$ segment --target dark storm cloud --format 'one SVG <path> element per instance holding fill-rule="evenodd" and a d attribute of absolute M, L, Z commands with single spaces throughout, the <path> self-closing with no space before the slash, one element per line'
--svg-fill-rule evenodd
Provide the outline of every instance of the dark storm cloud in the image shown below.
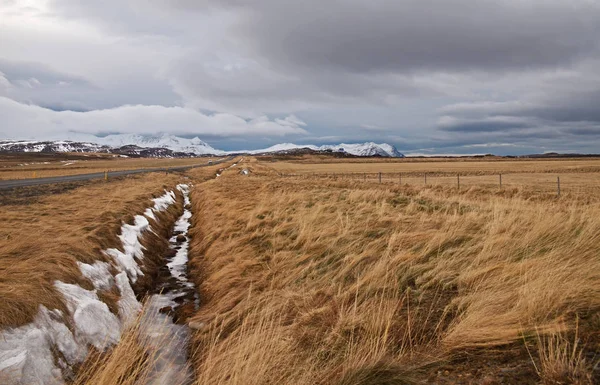
<path fill-rule="evenodd" d="M 599 136 L 600 138 L 600 125 L 594 125 L 596 126 L 580 127 L 575 127 L 567 128 L 566 127 L 565 132 L 570 133 L 575 135 L 588 136 Z"/>
<path fill-rule="evenodd" d="M 440 129 L 450 132 L 462 132 L 466 133 L 471 132 L 491 132 L 511 130 L 526 128 L 532 126 L 522 122 L 500 121 L 460 121 L 450 124 L 442 125 Z"/>
<path fill-rule="evenodd" d="M 281 124 L 278 119 L 293 114 L 306 123 L 293 129 L 295 141 L 361 141 L 368 140 L 387 141 L 411 148 L 480 148 L 492 151 L 507 148 L 593 148 L 600 119 L 600 47 L 600 2 L 591 0 L 319 0 L 293 1 L 269 0 L 138 0 L 90 2 L 81 0 L 50 0 L 29 24 L 17 18 L 5 32 L 4 53 L 8 46 L 18 59 L 50 63 L 57 73 L 42 68 L 0 67 L 0 96 L 58 111 L 102 110 L 101 118 L 123 130 L 156 130 L 167 132 L 179 130 L 165 116 L 180 118 L 186 134 L 194 135 L 192 122 L 203 122 L 215 112 L 248 119 L 259 118 L 252 126 L 232 121 L 229 139 L 202 127 L 202 134 L 239 147 L 245 143 L 232 133 L 251 132 L 269 114 L 272 123 Z M 53 123 L 57 116 L 75 117 L 97 130 L 88 113 L 66 114 L 22 108 L 5 101 L 7 110 L 21 108 L 18 120 L 38 112 Z M 258 136 L 252 140 L 254 147 L 280 140 L 277 136 Z M 47 43 L 39 32 L 47 26 L 52 33 Z M 16 2 L 6 3 L 13 14 L 21 12 Z M 289 132 L 285 123 L 272 132 Z M 83 76 L 64 80 L 71 71 Z M 132 119 L 125 125 L 116 116 Z M 130 103 L 136 108 L 119 108 Z M 209 128 L 217 125 L 211 118 Z M 49 28 L 48 23 L 62 26 Z"/>
<path fill-rule="evenodd" d="M 408 0 L 332 1 L 312 0 L 293 2 L 271 0 L 256 2 L 214 0 L 201 2 L 187 2 L 188 7 L 195 3 L 201 10 L 208 4 L 217 7 L 224 4 L 237 8 L 242 14 L 238 27 L 239 38 L 270 61 L 285 66 L 302 66 L 314 69 L 331 68 L 351 72 L 397 72 L 430 70 L 461 71 L 472 69 L 499 70 L 553 66 L 567 63 L 598 48 L 598 35 L 600 31 L 600 9 L 597 3 L 584 1 L 567 2 L 559 1 L 530 1 Z"/>

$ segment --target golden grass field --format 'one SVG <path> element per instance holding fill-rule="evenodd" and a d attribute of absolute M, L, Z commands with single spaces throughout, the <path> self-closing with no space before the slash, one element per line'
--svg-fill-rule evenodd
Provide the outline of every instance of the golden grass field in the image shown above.
<path fill-rule="evenodd" d="M 90 182 L 81 187 L 56 194 L 45 195 L 43 190 L 50 189 L 50 185 L 37 188 L 42 195 L 30 198 L 30 202 L 22 199 L 15 202 L 11 198 L 6 205 L 0 198 L 0 274 L 0 309 L 0 327 L 17 326 L 30 322 L 41 303 L 49 308 L 63 309 L 63 305 L 53 286 L 54 280 L 69 281 L 91 289 L 91 285 L 81 277 L 76 261 L 91 263 L 97 260 L 108 260 L 100 251 L 120 244 L 117 238 L 122 223 L 131 221 L 134 215 L 139 214 L 152 203 L 150 198 L 162 195 L 165 189 L 172 189 L 184 177 L 178 173 L 150 173 L 140 175 Z M 190 176 L 199 181 L 212 177 L 220 165 L 190 170 Z M 105 293 L 109 298 L 112 293 Z"/>
<path fill-rule="evenodd" d="M 108 154 L 92 154 L 68 153 L 66 154 L 28 154 L 4 155 L 0 160 L 0 180 L 37 178 L 91 173 L 152 168 L 159 168 L 198 165 L 219 159 L 215 157 L 187 158 L 123 158 Z"/>
<path fill-rule="evenodd" d="M 577 194 L 583 196 L 597 195 L 595 190 L 600 188 L 600 159 L 594 158 L 541 159 L 526 159 L 518 160 L 497 158 L 492 160 L 484 158 L 458 158 L 454 159 L 440 158 L 371 159 L 367 162 L 359 162 L 355 159 L 330 159 L 323 163 L 320 158 L 305 156 L 292 160 L 268 162 L 270 167 L 283 175 L 302 176 L 309 178 L 349 179 L 371 183 L 379 183 L 379 173 L 382 173 L 382 182 L 407 184 L 415 186 L 426 185 L 434 185 L 461 187 L 500 187 L 500 182 L 503 188 L 524 187 L 541 192 L 558 194 L 558 179 L 560 179 L 561 193 Z"/>
<path fill-rule="evenodd" d="M 506 189 L 503 194 L 483 186 L 459 190 L 442 186 L 404 186 L 347 180 L 322 180 L 299 177 L 279 178 L 277 163 L 249 162 L 254 172 L 249 179 L 232 172 L 195 188 L 192 198 L 203 220 L 193 229 L 192 262 L 204 303 L 192 321 L 200 330 L 195 336 L 197 384 L 395 384 L 434 383 L 591 384 L 600 356 L 600 204 L 583 200 L 548 197 L 526 187 Z"/>
<path fill-rule="evenodd" d="M 193 331 L 191 351 L 196 384 L 307 384 L 364 385 L 387 384 L 592 384 L 600 382 L 600 189 L 597 160 L 475 161 L 349 161 L 310 159 L 274 159 L 270 157 L 251 157 L 213 179 L 215 167 L 190 170 L 184 174 L 152 174 L 108 183 L 115 188 L 102 190 L 102 182 L 92 183 L 63 194 L 45 197 L 30 205 L 0 206 L 11 222 L 3 221 L 0 239 L 0 293 L 12 293 L 1 307 L 12 311 L 1 320 L 5 326 L 28 318 L 14 309 L 32 307 L 25 290 L 37 290 L 48 306 L 60 307 L 59 301 L 44 290 L 46 283 L 72 273 L 73 259 L 98 258 L 96 250 L 115 237 L 121 219 L 140 210 L 139 204 L 185 176 L 194 182 L 189 272 L 200 292 L 200 307 L 187 321 Z M 137 384 L 147 377 L 151 360 L 134 326 L 111 353 L 89 357 L 75 384 Z M 399 183 L 394 177 L 379 184 L 375 173 L 385 166 L 398 173 L 397 167 L 409 167 L 417 180 L 424 168 L 450 178 L 449 172 L 475 178 L 491 178 L 489 183 L 462 184 L 460 189 L 451 183 Z M 561 179 L 580 178 L 581 193 L 566 190 L 560 196 L 525 182 L 553 175 L 559 169 Z M 358 177 L 312 177 L 312 172 L 345 173 L 358 167 L 372 174 L 367 181 Z M 531 177 L 500 187 L 494 183 L 496 173 Z M 251 170 L 250 176 L 239 175 L 242 167 Z M 48 239 L 59 239 L 56 246 L 48 247 Z M 65 199 L 77 209 L 65 209 Z M 40 271 L 30 279 L 27 272 Z"/>

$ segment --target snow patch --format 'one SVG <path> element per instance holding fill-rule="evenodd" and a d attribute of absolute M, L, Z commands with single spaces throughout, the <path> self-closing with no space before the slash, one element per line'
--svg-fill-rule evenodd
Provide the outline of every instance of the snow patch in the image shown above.
<path fill-rule="evenodd" d="M 110 265 L 107 263 L 102 261 L 98 261 L 91 265 L 83 263 L 78 261 L 77 263 L 83 276 L 91 281 L 96 289 L 101 290 L 109 290 L 113 286 L 114 282 L 113 277 L 109 271 Z"/>
<path fill-rule="evenodd" d="M 121 272 L 114 277 L 121 296 L 118 302 L 119 312 L 119 316 L 122 322 L 126 324 L 130 323 L 141 312 L 142 306 L 140 302 L 137 299 L 128 279 L 126 272 Z"/>
<path fill-rule="evenodd" d="M 142 215 L 137 215 L 133 225 L 125 224 L 122 225 L 120 239 L 123 245 L 123 251 L 113 248 L 105 250 L 106 254 L 112 257 L 120 269 L 126 271 L 132 282 L 135 283 L 138 277 L 144 275 L 136 260 L 142 260 L 144 248 L 140 242 L 139 238 L 143 232 L 150 229 L 148 219 Z"/>
<path fill-rule="evenodd" d="M 184 198 L 184 207 L 188 207 L 191 204 L 189 196 L 190 186 L 186 184 L 178 184 L 176 188 L 183 194 Z"/>
<path fill-rule="evenodd" d="M 51 345 L 55 346 L 69 364 L 73 364 L 84 361 L 87 352 L 87 348 L 76 342 L 70 330 L 63 324 L 61 311 L 56 310 L 50 311 L 41 305 L 39 311 L 33 323 L 16 328 L 3 331 L 0 335 L 0 378 L 8 385 L 34 384 L 45 385 L 63 384 L 62 373 L 55 365 Z"/>
<path fill-rule="evenodd" d="M 89 291 L 80 287 L 81 286 L 56 281 L 55 286 L 65 298 L 67 307 L 73 319 L 75 330 L 75 338 L 80 343 L 88 343 L 100 350 L 104 350 L 109 345 L 115 344 L 119 341 L 120 337 L 121 324 L 115 315 L 111 313 L 108 307 L 104 302 L 100 301 L 95 291 Z"/>
<path fill-rule="evenodd" d="M 160 197 L 153 199 L 154 205 L 153 207 L 146 209 L 144 215 L 152 219 L 156 220 L 154 213 L 155 212 L 165 211 L 168 207 L 176 202 L 176 196 L 174 192 L 165 190 L 165 194 Z"/>

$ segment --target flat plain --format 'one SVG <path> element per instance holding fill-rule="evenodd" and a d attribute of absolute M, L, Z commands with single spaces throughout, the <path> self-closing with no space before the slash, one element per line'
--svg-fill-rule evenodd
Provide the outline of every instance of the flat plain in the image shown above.
<path fill-rule="evenodd" d="M 169 174 L 157 173 L 111 181 L 88 183 L 54 194 L 37 196 L 35 202 L 12 201 L 0 207 L 5 218 L 0 233 L 0 290 L 11 295 L 3 298 L 2 326 L 18 326 L 31 321 L 38 304 L 65 310 L 63 300 L 51 287 L 55 278 L 92 288 L 78 273 L 76 262 L 110 261 L 99 250 L 118 245 L 119 225 L 132 222 L 132 215 L 141 212 L 149 199 L 182 182 L 191 184 L 188 276 L 198 291 L 198 307 L 189 307 L 177 321 L 190 329 L 189 360 L 195 384 L 309 384 L 364 385 L 387 384 L 594 384 L 600 381 L 600 184 L 598 159 L 524 160 L 366 160 L 313 157 L 240 157 L 228 164 Z M 124 331 L 119 344 L 102 354 L 92 354 L 72 380 L 76 384 L 133 384 L 152 376 L 153 357 L 136 323 Z M 183 208 L 179 202 L 153 225 L 167 240 L 172 232 L 157 222 L 172 223 Z M 148 263 L 160 265 L 160 240 L 144 239 Z M 557 174 L 566 181 L 560 197 L 551 185 L 545 190 L 538 187 L 546 177 L 552 185 Z M 444 177 L 456 182 L 456 173 L 474 181 L 460 186 L 440 182 Z M 103 293 L 103 299 L 115 310 L 119 292 Z M 149 279 L 135 292 L 141 301 L 153 282 Z M 568 183 L 570 177 L 582 186 L 578 190 Z M 502 186 L 496 183 L 499 172 L 506 178 Z M 427 185 L 421 179 L 424 172 L 430 173 Z M 379 183 L 378 172 L 388 175 Z"/>
<path fill-rule="evenodd" d="M 113 154 L 79 153 L 20 153 L 12 154 L 3 152 L 0 156 L 0 180 L 26 179 L 103 172 L 108 171 L 134 170 L 138 169 L 186 166 L 205 164 L 211 160 L 220 159 L 215 157 L 183 158 L 137 158 L 121 157 Z"/>

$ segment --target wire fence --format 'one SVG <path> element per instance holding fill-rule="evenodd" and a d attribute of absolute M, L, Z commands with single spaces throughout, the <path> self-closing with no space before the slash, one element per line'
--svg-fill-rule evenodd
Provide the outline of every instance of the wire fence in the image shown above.
<path fill-rule="evenodd" d="M 505 173 L 476 175 L 470 174 L 429 173 L 373 172 L 347 172 L 343 173 L 335 172 L 328 173 L 280 173 L 280 177 L 290 177 L 329 180 L 342 180 L 361 181 L 365 183 L 410 185 L 433 186 L 452 186 L 458 189 L 465 189 L 476 186 L 483 187 L 511 188 L 520 187 L 527 187 L 540 192 L 552 193 L 558 196 L 566 193 L 591 195 L 600 193 L 600 172 L 585 172 L 557 174 L 528 172 L 529 173 Z"/>

